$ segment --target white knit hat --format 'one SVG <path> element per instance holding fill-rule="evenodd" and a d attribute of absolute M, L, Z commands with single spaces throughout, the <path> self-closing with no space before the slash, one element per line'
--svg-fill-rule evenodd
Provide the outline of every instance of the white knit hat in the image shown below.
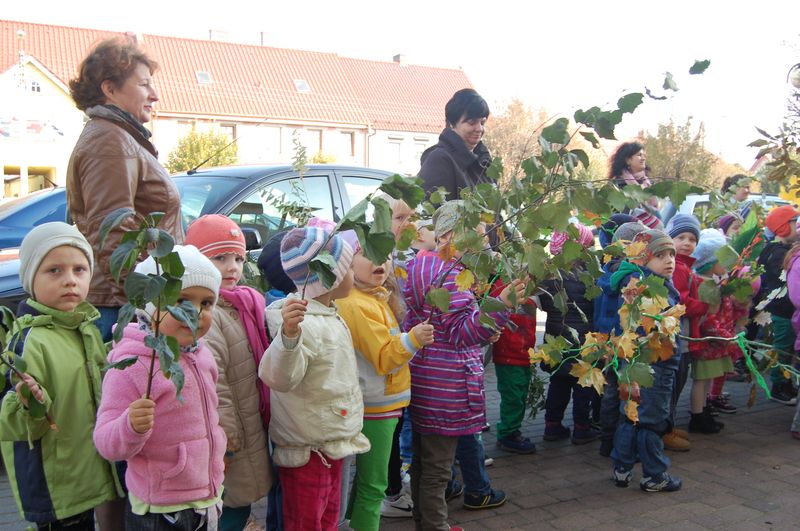
<path fill-rule="evenodd" d="M 52 249 L 62 246 L 72 246 L 82 251 L 87 257 L 91 273 L 94 264 L 92 248 L 81 232 L 74 226 L 61 222 L 49 222 L 34 227 L 25 237 L 20 245 L 19 254 L 20 263 L 19 276 L 23 288 L 28 294 L 33 295 L 33 279 L 42 261 Z"/>

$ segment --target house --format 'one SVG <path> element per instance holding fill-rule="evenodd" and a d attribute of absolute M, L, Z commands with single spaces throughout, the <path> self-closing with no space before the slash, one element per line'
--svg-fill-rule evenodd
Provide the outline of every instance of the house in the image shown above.
<path fill-rule="evenodd" d="M 160 98 L 149 125 L 163 164 L 181 137 L 191 130 L 217 129 L 237 140 L 240 164 L 290 163 L 295 153 L 294 138 L 298 138 L 312 158 L 416 174 L 422 150 L 435 143 L 444 124 L 444 105 L 456 90 L 472 86 L 464 71 L 407 64 L 401 54 L 386 62 L 341 57 L 336 54 L 225 42 L 128 33 L 0 20 L 0 101 L 0 162 L 5 180 L 0 195 L 17 196 L 55 183 L 63 185 L 68 158 L 85 118 L 75 107 L 68 93 L 68 81 L 77 74 L 78 65 L 91 47 L 104 38 L 122 34 L 135 41 L 161 65 L 154 78 Z"/>

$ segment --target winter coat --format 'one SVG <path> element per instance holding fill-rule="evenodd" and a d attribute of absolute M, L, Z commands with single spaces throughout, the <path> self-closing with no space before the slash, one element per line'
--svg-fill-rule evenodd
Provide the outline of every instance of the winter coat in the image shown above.
<path fill-rule="evenodd" d="M 368 291 L 353 288 L 347 297 L 337 301 L 339 313 L 351 331 L 358 367 L 359 381 L 363 396 L 365 416 L 390 412 L 406 407 L 410 400 L 410 375 L 408 363 L 421 346 L 412 333 L 400 332 L 399 326 L 387 302 L 388 292 L 381 286 Z"/>
<path fill-rule="evenodd" d="M 95 267 L 87 300 L 97 306 L 109 307 L 122 306 L 126 301 L 122 282 L 118 285 L 112 277 L 109 265 L 112 252 L 118 247 L 125 231 L 138 228 L 140 221 L 130 218 L 108 235 L 104 247 L 100 250 L 99 229 L 106 216 L 114 210 L 124 207 L 133 208 L 140 216 L 162 211 L 165 215 L 159 226 L 173 236 L 179 245 L 184 237 L 179 193 L 167 172 L 158 161 L 156 149 L 140 131 L 104 106 L 95 106 L 85 110 L 89 118 L 74 148 L 67 167 L 67 198 L 70 216 L 95 250 Z"/>
<path fill-rule="evenodd" d="M 613 260 L 603 267 L 603 273 L 597 281 L 597 285 L 603 292 L 594 299 L 594 307 L 593 314 L 594 330 L 603 333 L 609 334 L 613 331 L 618 334 L 622 332 L 618 312 L 620 305 L 619 290 L 611 288 L 611 277 L 618 270 L 622 261 L 620 260 Z"/>
<path fill-rule="evenodd" d="M 735 337 L 737 321 L 748 314 L 747 308 L 735 305 L 732 295 L 722 296 L 719 309 L 716 313 L 707 315 L 700 324 L 699 337 L 708 337 L 712 336 L 730 338 Z M 721 341 L 693 342 L 689 349 L 693 359 L 706 360 L 713 360 L 728 357 L 734 360 L 742 356 L 741 350 L 737 343 Z"/>
<path fill-rule="evenodd" d="M 761 276 L 761 285 L 758 293 L 753 302 L 753 307 L 757 306 L 764 299 L 775 289 L 782 287 L 786 284 L 780 277 L 784 270 L 783 265 L 785 256 L 792 245 L 775 240 L 765 246 L 758 258 L 757 263 L 764 266 L 764 272 Z M 770 314 L 790 320 L 794 312 L 794 307 L 788 294 L 771 301 L 765 308 Z"/>
<path fill-rule="evenodd" d="M 101 455 L 112 461 L 127 461 L 128 466 L 125 478 L 128 490 L 147 505 L 176 505 L 215 498 L 220 495 L 224 472 L 224 457 L 227 442 L 225 432 L 219 425 L 218 404 L 216 389 L 218 370 L 213 356 L 201 339 L 194 350 L 181 349 L 180 364 L 186 377 L 182 392 L 183 404 L 177 400 L 175 385 L 160 372 L 158 358 L 155 362 L 156 375 L 153 380 L 150 398 L 155 402 L 154 428 L 142 434 L 134 432 L 128 417 L 128 406 L 145 395 L 152 350 L 143 343 L 150 332 L 133 323 L 124 328 L 122 339 L 115 345 L 108 357 L 111 363 L 137 356 L 140 360 L 126 369 L 108 371 L 103 382 L 103 397 L 94 434 L 94 442 Z"/>
<path fill-rule="evenodd" d="M 680 294 L 680 301 L 686 308 L 683 319 L 688 322 L 689 337 L 696 338 L 701 338 L 700 325 L 702 320 L 708 313 L 709 305 L 699 299 L 699 287 L 704 279 L 695 274 L 692 267 L 696 259 L 688 255 L 677 254 L 672 280 L 673 284 Z M 703 342 L 691 342 L 688 350 L 703 349 Z"/>
<path fill-rule="evenodd" d="M 458 199 L 460 190 L 465 188 L 471 189 L 481 182 L 491 182 L 485 175 L 486 170 L 491 163 L 491 155 L 482 141 L 471 152 L 467 147 L 462 138 L 449 127 L 443 130 L 439 137 L 439 142 L 425 150 L 421 157 L 421 166 L 418 176 L 423 181 L 422 186 L 428 196 L 439 187 L 444 187 L 447 192 L 446 200 Z"/>
<path fill-rule="evenodd" d="M 298 338 L 285 338 L 281 331 L 282 324 L 281 309 L 286 301 L 300 298 L 298 294 L 289 294 L 286 299 L 276 301 L 267 308 L 267 323 L 272 341 L 260 363 L 259 376 L 271 389 L 271 418 L 269 432 L 274 448 L 273 460 L 278 466 L 293 468 L 301 467 L 308 463 L 312 451 L 336 460 L 355 454 L 366 453 L 371 448 L 368 440 L 362 433 L 364 408 L 352 338 L 345 322 L 337 313 L 337 306 L 325 306 L 315 300 L 309 300 Z"/>
<path fill-rule="evenodd" d="M 214 311 L 212 325 L 204 338 L 206 345 L 215 357 L 219 374 L 216 386 L 219 403 L 219 414 L 220 424 L 225 431 L 229 449 L 233 454 L 228 460 L 225 471 L 223 502 L 226 507 L 240 507 L 248 505 L 264 497 L 272 485 L 272 474 L 268 459 L 267 432 L 259 410 L 259 393 L 256 385 L 258 378 L 258 368 L 238 311 L 221 296 Z"/>
<path fill-rule="evenodd" d="M 800 352 L 800 263 L 797 262 L 800 260 L 800 253 L 796 253 L 791 260 L 786 274 L 788 294 L 792 302 L 795 309 L 791 320 L 793 328 L 797 334 L 794 347 L 796 351 Z"/>
<path fill-rule="evenodd" d="M 480 432 L 485 423 L 484 371 L 481 346 L 486 344 L 495 331 L 481 324 L 479 307 L 472 292 L 459 290 L 454 280 L 463 267 L 459 264 L 451 269 L 452 261 L 445 262 L 433 253 L 421 253 L 408 264 L 408 275 L 404 288 L 404 295 L 408 310 L 402 329 L 407 330 L 429 318 L 434 328 L 434 342 L 420 350 L 410 362 L 411 378 L 411 401 L 409 411 L 415 430 L 421 433 L 451 436 L 469 435 Z M 444 276 L 442 287 L 450 292 L 450 306 L 447 312 L 435 311 L 425 300 L 426 292 Z M 500 330 L 504 327 L 509 317 L 509 311 L 490 313 Z"/>
<path fill-rule="evenodd" d="M 13 389 L 4 396 L 0 412 L 0 436 L 3 458 L 12 490 L 20 512 L 25 520 L 42 524 L 73 516 L 122 495 L 113 465 L 100 456 L 92 443 L 92 436 L 101 394 L 101 368 L 106 364 L 106 350 L 94 322 L 101 314 L 88 303 L 82 303 L 72 312 L 58 311 L 30 299 L 19 306 L 20 326 L 27 327 L 22 356 L 27 365 L 27 373 L 34 378 L 44 393 L 46 409 L 59 430 L 50 429 L 47 419 L 33 419 Z"/>
<path fill-rule="evenodd" d="M 492 360 L 497 364 L 530 367 L 530 358 L 529 349 L 535 347 L 536 339 L 536 327 L 535 310 L 532 302 L 527 309 L 521 309 L 516 313 L 510 314 L 509 319 L 514 326 L 508 326 L 504 327 L 499 339 L 492 345 Z M 498 296 L 505 287 L 504 283 L 499 280 L 493 285 L 491 295 Z M 533 314 L 525 313 L 532 310 Z"/>

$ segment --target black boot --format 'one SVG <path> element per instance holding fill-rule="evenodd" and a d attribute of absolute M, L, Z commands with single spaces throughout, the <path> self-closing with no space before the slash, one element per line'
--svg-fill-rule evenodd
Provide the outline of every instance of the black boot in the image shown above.
<path fill-rule="evenodd" d="M 695 433 L 714 434 L 719 433 L 720 429 L 711 417 L 705 412 L 697 414 L 692 413 L 688 428 L 688 432 Z"/>
<path fill-rule="evenodd" d="M 707 405 L 704 409 L 703 414 L 704 414 L 709 418 L 711 422 L 715 424 L 719 429 L 720 430 L 724 428 L 725 424 L 717 419 L 717 417 L 713 416 L 711 412 L 711 408 Z"/>

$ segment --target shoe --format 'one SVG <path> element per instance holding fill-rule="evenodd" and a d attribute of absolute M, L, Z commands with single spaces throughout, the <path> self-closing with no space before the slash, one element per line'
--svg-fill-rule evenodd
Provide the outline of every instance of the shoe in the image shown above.
<path fill-rule="evenodd" d="M 679 437 L 688 441 L 689 439 L 689 435 L 687 431 L 685 430 L 673 427 L 672 432 L 674 434 L 678 437 Z"/>
<path fill-rule="evenodd" d="M 721 429 L 717 424 L 712 417 L 705 412 L 697 414 L 691 413 L 691 419 L 688 426 L 688 431 L 692 433 L 717 434 Z"/>
<path fill-rule="evenodd" d="M 532 454 L 537 452 L 535 443 L 528 438 L 523 437 L 519 431 L 516 431 L 509 436 L 498 439 L 496 445 L 499 449 L 510 452 L 520 454 Z"/>
<path fill-rule="evenodd" d="M 615 482 L 615 486 L 622 488 L 627 488 L 632 480 L 633 476 L 633 470 L 626 470 L 618 468 L 613 469 L 612 479 Z"/>
<path fill-rule="evenodd" d="M 490 467 L 493 465 L 494 461 L 494 459 L 490 457 L 488 457 L 484 459 L 484 467 Z"/>
<path fill-rule="evenodd" d="M 456 479 L 454 479 L 449 483 L 447 488 L 445 492 L 445 498 L 447 502 L 448 502 L 462 495 L 464 491 L 464 487 L 462 483 Z"/>
<path fill-rule="evenodd" d="M 601 436 L 601 432 L 592 428 L 588 425 L 580 425 L 576 424 L 573 428 L 571 440 L 572 444 L 579 445 L 586 444 L 596 440 Z"/>
<path fill-rule="evenodd" d="M 640 487 L 643 491 L 650 492 L 672 492 L 680 490 L 682 486 L 681 478 L 671 477 L 666 471 L 660 479 L 656 479 L 649 477 L 643 477 L 640 483 Z"/>
<path fill-rule="evenodd" d="M 797 405 L 797 399 L 796 394 L 792 396 L 790 388 L 792 389 L 791 384 L 787 385 L 783 383 L 777 383 L 772 386 L 770 400 L 786 405 L 793 406 Z"/>
<path fill-rule="evenodd" d="M 543 439 L 546 441 L 556 441 L 568 438 L 570 435 L 570 430 L 564 426 L 559 422 L 547 422 L 545 428 Z"/>
<path fill-rule="evenodd" d="M 464 528 L 456 526 L 449 526 L 449 531 L 464 531 Z"/>
<path fill-rule="evenodd" d="M 492 489 L 487 495 L 473 494 L 465 493 L 463 508 L 470 510 L 478 510 L 497 507 L 501 506 L 506 503 L 507 499 L 506 494 L 501 490 Z"/>
<path fill-rule="evenodd" d="M 791 434 L 792 438 L 797 439 L 795 440 L 800 440 L 800 432 L 796 431 L 792 431 Z"/>
<path fill-rule="evenodd" d="M 598 452 L 600 456 L 605 457 L 610 457 L 613 449 L 613 439 L 601 439 L 600 447 Z"/>
<path fill-rule="evenodd" d="M 689 441 L 677 435 L 675 431 L 665 434 L 662 439 L 665 449 L 678 452 L 685 452 L 691 450 L 691 445 Z"/>
<path fill-rule="evenodd" d="M 734 414 L 738 411 L 736 407 L 729 403 L 728 399 L 723 396 L 720 396 L 709 400 L 709 404 L 716 409 L 719 413 L 728 414 Z"/>
<path fill-rule="evenodd" d="M 482 428 L 482 432 L 489 432 L 491 429 L 491 425 L 487 422 Z"/>
<path fill-rule="evenodd" d="M 724 422 L 720 421 L 716 417 L 720 413 L 715 414 L 711 412 L 717 409 L 712 406 L 707 406 L 704 409 L 704 414 L 710 417 L 713 422 L 721 431 L 725 426 Z"/>
<path fill-rule="evenodd" d="M 406 493 L 402 493 L 395 496 L 389 497 L 385 497 L 382 501 L 380 511 L 381 516 L 388 518 L 411 518 L 413 515 L 413 503 L 411 497 Z"/>

